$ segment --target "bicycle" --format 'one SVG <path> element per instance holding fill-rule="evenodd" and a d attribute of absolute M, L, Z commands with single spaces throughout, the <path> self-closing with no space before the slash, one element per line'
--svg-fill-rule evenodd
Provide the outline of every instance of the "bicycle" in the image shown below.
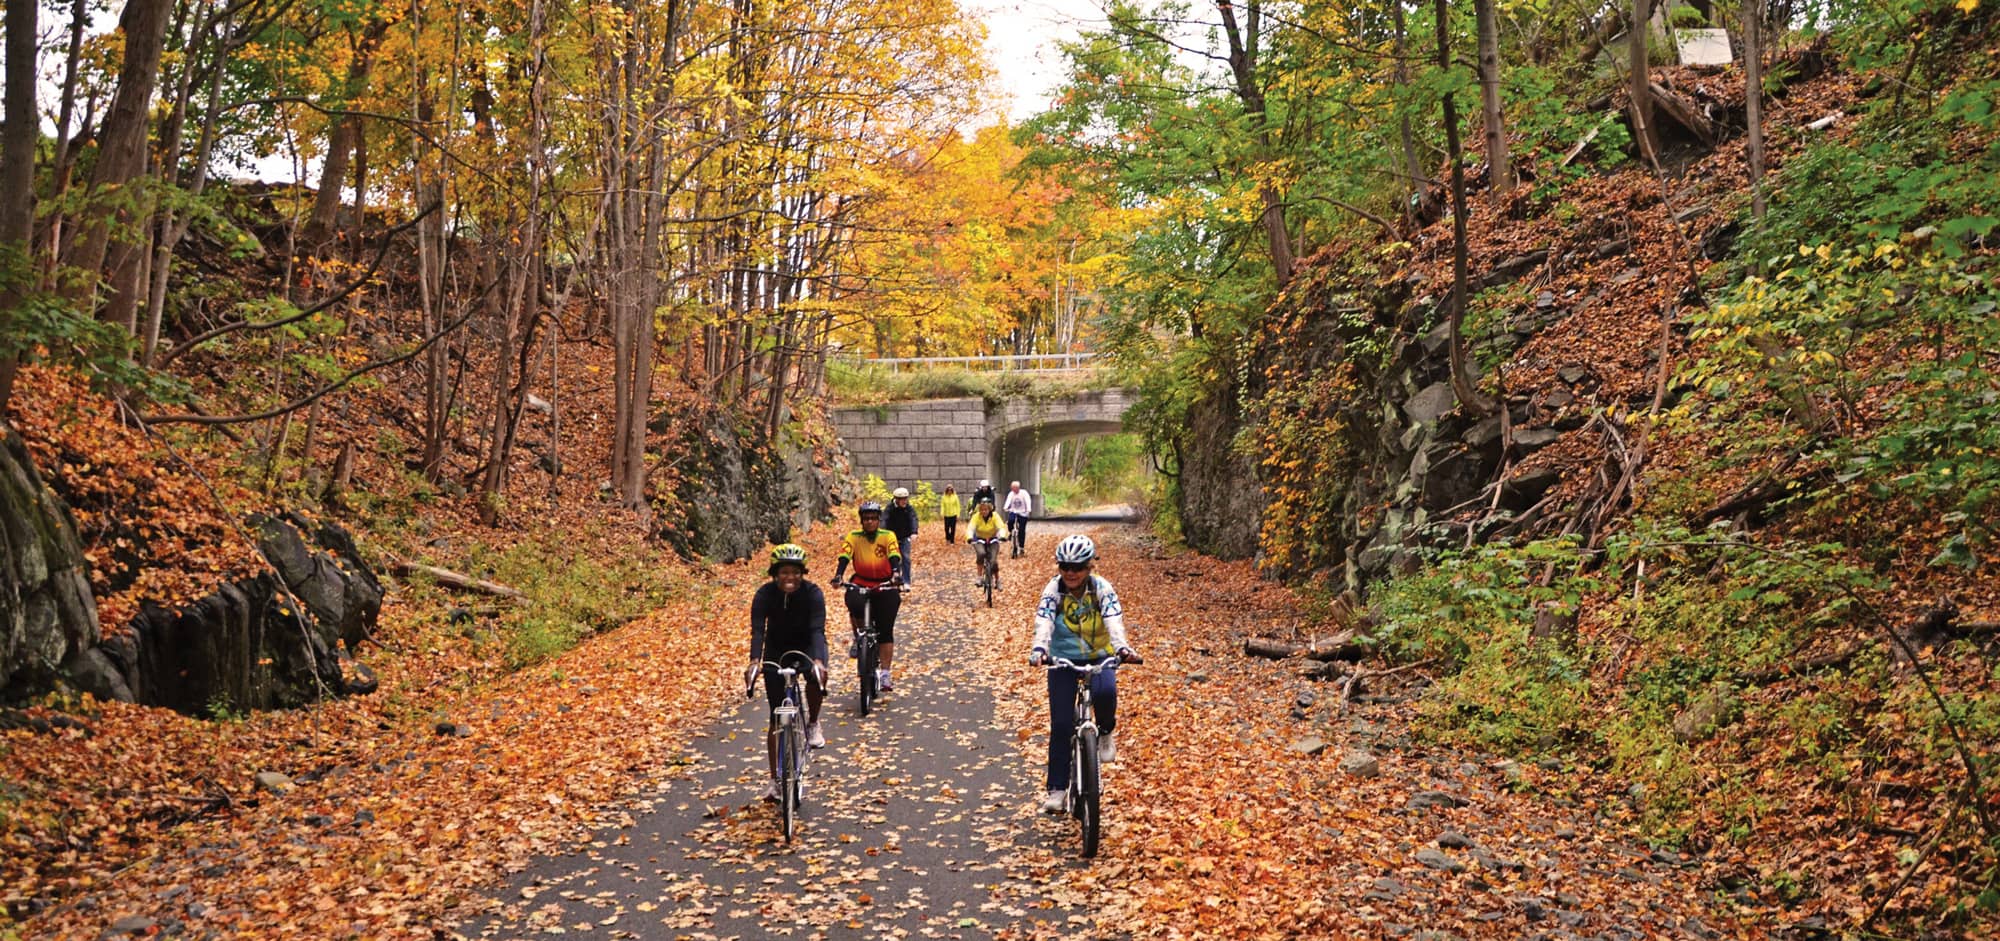
<path fill-rule="evenodd" d="M 860 683 L 858 713 L 864 717 L 870 714 L 878 694 L 876 669 L 879 661 L 878 641 L 872 615 L 874 595 L 894 591 L 906 591 L 908 586 L 894 585 L 867 587 L 845 582 L 840 587 L 863 594 L 862 623 L 855 631 L 854 644 Z"/>
<path fill-rule="evenodd" d="M 983 539 L 975 537 L 968 540 L 975 550 L 976 554 L 983 563 L 983 583 L 986 604 L 989 608 L 993 606 L 993 597 L 999 586 L 998 545 L 1001 541 L 1001 537 L 995 537 Z"/>
<path fill-rule="evenodd" d="M 781 831 L 786 842 L 792 841 L 802 801 L 804 773 L 811 750 L 808 746 L 804 713 L 806 698 L 799 668 L 789 667 L 780 662 L 764 661 L 762 665 L 775 670 L 784 686 L 783 698 L 771 714 L 777 725 L 773 732 L 776 750 Z M 795 651 L 788 651 L 781 660 L 805 660 L 804 669 L 813 669 L 810 659 Z M 745 690 L 746 698 L 754 692 L 754 685 Z M 764 679 L 771 681 L 768 672 Z"/>
<path fill-rule="evenodd" d="M 1098 756 L 1099 733 L 1091 697 L 1092 680 L 1100 673 L 1118 668 L 1124 660 L 1115 655 L 1091 664 L 1079 664 L 1064 658 L 1051 656 L 1046 658 L 1045 670 L 1071 669 L 1079 674 L 1075 705 L 1076 723 L 1071 736 L 1072 759 L 1068 793 L 1069 813 L 1078 820 L 1081 830 L 1083 858 L 1092 858 L 1097 854 L 1101 835 L 1101 783 Z M 1135 655 L 1130 662 L 1141 662 Z"/>

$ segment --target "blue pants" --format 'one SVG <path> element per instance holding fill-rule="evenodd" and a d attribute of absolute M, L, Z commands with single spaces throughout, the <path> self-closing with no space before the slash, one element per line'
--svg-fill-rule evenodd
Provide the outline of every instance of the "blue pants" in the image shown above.
<path fill-rule="evenodd" d="M 904 584 L 912 584 L 911 577 L 911 565 L 912 561 L 911 554 L 912 538 L 898 535 L 901 578 Z"/>
<path fill-rule="evenodd" d="M 1050 723 L 1045 790 L 1067 789 L 1072 759 L 1071 740 L 1076 720 L 1075 697 L 1082 674 L 1069 668 L 1047 671 L 1050 706 Z M 1116 702 L 1115 671 L 1109 670 L 1094 676 L 1091 687 L 1092 705 L 1101 735 L 1107 735 L 1114 731 Z"/>

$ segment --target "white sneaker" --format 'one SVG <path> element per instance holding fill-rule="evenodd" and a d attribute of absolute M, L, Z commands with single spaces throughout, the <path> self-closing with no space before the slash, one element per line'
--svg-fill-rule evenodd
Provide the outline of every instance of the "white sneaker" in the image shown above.
<path fill-rule="evenodd" d="M 888 670 L 880 670 L 878 673 L 878 689 L 883 692 L 893 691 L 894 687 Z"/>
<path fill-rule="evenodd" d="M 823 748 L 828 744 L 819 721 L 814 721 L 808 726 L 807 742 L 809 747 L 815 749 Z"/>
<path fill-rule="evenodd" d="M 1052 815 L 1065 813 L 1068 809 L 1068 798 L 1065 790 L 1048 790 L 1045 795 L 1040 806 L 1041 812 Z"/>
<path fill-rule="evenodd" d="M 1107 733 L 1100 737 L 1098 744 L 1098 759 L 1101 765 L 1115 763 L 1116 757 L 1115 734 Z"/>
<path fill-rule="evenodd" d="M 767 786 L 760 796 L 760 798 L 763 802 L 774 803 L 779 800 L 779 789 L 777 780 L 773 779 L 767 783 Z"/>

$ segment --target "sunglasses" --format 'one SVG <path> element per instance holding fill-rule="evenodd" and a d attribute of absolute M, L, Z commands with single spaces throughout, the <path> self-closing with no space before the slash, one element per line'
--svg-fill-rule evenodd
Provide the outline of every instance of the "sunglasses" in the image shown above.
<path fill-rule="evenodd" d="M 1059 569 L 1064 572 L 1082 572 L 1087 571 L 1090 567 L 1090 563 L 1059 563 Z"/>

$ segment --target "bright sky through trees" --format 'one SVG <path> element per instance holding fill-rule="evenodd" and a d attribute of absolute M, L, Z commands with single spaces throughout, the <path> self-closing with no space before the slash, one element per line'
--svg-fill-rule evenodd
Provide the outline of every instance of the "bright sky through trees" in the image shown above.
<path fill-rule="evenodd" d="M 965 0 L 966 8 L 978 11 L 988 30 L 987 49 L 997 73 L 997 86 L 1006 94 L 1006 117 L 1013 123 L 1042 109 L 1065 75 L 1058 41 L 1075 39 L 1082 30 L 1103 28 L 1104 13 L 1097 0 Z"/>

